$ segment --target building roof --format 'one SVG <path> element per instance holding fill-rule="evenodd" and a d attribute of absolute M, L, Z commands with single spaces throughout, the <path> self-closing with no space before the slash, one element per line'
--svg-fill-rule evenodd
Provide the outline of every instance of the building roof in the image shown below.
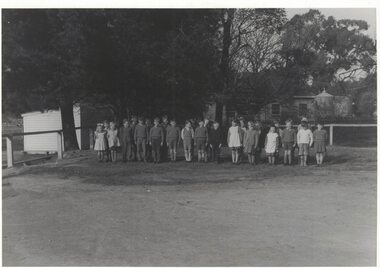
<path fill-rule="evenodd" d="M 334 96 L 326 92 L 325 88 L 321 93 L 316 96 L 321 97 L 332 97 Z"/>

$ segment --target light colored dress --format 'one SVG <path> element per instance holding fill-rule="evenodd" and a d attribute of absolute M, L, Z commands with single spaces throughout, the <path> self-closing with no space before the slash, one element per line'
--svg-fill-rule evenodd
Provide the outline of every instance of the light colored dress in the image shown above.
<path fill-rule="evenodd" d="M 241 145 L 241 134 L 239 132 L 239 126 L 231 126 L 229 129 L 229 137 L 228 146 L 232 148 L 235 147 L 240 147 Z"/>
<path fill-rule="evenodd" d="M 274 132 L 269 132 L 267 135 L 267 139 L 265 147 L 265 150 L 267 154 L 271 154 L 275 153 L 277 145 L 278 140 L 277 140 L 279 136 L 278 133 Z"/>
<path fill-rule="evenodd" d="M 107 132 L 108 145 L 110 148 L 113 147 L 118 147 L 120 146 L 120 142 L 118 136 L 118 131 L 117 129 L 113 130 L 109 129 Z"/>
<path fill-rule="evenodd" d="M 98 151 L 102 151 L 106 150 L 107 147 L 106 142 L 106 137 L 105 137 L 107 132 L 99 132 L 95 131 L 94 136 L 95 137 L 95 141 L 94 150 Z"/>

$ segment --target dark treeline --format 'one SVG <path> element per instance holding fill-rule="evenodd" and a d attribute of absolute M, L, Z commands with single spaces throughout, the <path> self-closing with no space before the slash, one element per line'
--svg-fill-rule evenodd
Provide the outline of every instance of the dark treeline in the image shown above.
<path fill-rule="evenodd" d="M 367 22 L 355 20 L 336 20 L 332 17 L 326 18 L 316 9 L 287 21 L 284 9 L 133 9 L 113 9 L 76 10 L 42 9 L 16 10 L 2 9 L 3 47 L 3 113 L 16 114 L 28 111 L 55 108 L 61 108 L 66 150 L 77 148 L 72 111 L 72 103 L 83 102 L 112 109 L 116 120 L 136 114 L 152 117 L 166 114 L 179 120 L 201 116 L 206 104 L 212 101 L 217 103 L 217 120 L 221 121 L 223 107 L 228 106 L 237 109 L 248 109 L 254 112 L 273 100 L 284 101 L 300 89 L 308 87 L 318 93 L 323 87 L 355 96 L 358 101 L 372 100 L 376 77 L 375 42 L 362 32 L 368 28 Z M 351 80 L 360 71 L 366 73 L 359 82 Z M 357 92 L 370 92 L 365 97 Z M 363 109 L 364 113 L 370 113 L 371 109 Z"/>

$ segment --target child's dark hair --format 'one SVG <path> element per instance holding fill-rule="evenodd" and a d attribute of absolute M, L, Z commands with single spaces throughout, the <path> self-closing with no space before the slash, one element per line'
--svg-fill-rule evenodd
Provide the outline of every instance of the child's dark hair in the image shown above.
<path fill-rule="evenodd" d="M 160 120 L 157 116 L 155 119 L 154 117 L 154 122 L 159 122 Z"/>
<path fill-rule="evenodd" d="M 123 120 L 123 124 L 127 122 L 129 122 L 129 120 L 125 118 Z"/>
<path fill-rule="evenodd" d="M 176 120 L 175 119 L 171 119 L 170 122 L 171 123 L 176 123 Z"/>

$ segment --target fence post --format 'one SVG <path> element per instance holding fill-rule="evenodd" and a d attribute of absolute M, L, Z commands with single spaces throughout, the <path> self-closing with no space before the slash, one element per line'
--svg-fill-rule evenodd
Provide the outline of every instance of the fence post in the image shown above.
<path fill-rule="evenodd" d="M 94 145 L 94 133 L 92 129 L 90 127 L 89 129 L 89 144 L 90 142 L 89 148 L 92 149 L 93 149 Z"/>
<path fill-rule="evenodd" d="M 330 124 L 330 129 L 329 140 L 329 144 L 332 145 L 333 145 L 333 124 Z"/>
<path fill-rule="evenodd" d="M 6 136 L 7 155 L 7 167 L 9 168 L 13 167 L 14 158 L 13 145 L 13 137 L 9 136 Z"/>
<path fill-rule="evenodd" d="M 63 158 L 62 142 L 62 134 L 61 132 L 57 132 L 57 148 L 58 160 L 64 159 Z"/>

